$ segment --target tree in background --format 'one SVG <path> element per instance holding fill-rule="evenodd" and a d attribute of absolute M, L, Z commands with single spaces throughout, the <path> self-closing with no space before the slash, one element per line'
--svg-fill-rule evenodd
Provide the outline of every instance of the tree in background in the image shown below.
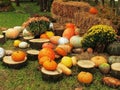
<path fill-rule="evenodd" d="M 13 7 L 10 0 L 0 0 L 0 11 L 11 11 L 15 9 Z"/>

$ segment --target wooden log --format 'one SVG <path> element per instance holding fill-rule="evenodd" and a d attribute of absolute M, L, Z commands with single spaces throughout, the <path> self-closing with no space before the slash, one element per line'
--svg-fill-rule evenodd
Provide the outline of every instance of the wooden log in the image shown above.
<path fill-rule="evenodd" d="M 4 35 L 0 35 L 0 44 L 4 44 L 5 42 L 5 36 Z"/>
<path fill-rule="evenodd" d="M 95 63 L 89 60 L 79 60 L 77 63 L 77 64 L 79 67 L 80 72 L 81 70 L 84 71 L 93 72 L 94 66 L 95 68 Z"/>
<path fill-rule="evenodd" d="M 120 63 L 113 63 L 111 66 L 111 75 L 119 79 L 120 79 Z"/>
<path fill-rule="evenodd" d="M 42 79 L 46 81 L 50 81 L 55 82 L 61 80 L 63 75 L 62 74 L 62 70 L 57 68 L 55 71 L 50 71 L 46 70 L 43 66 L 41 69 L 42 77 Z"/>
<path fill-rule="evenodd" d="M 32 50 L 28 50 L 26 51 L 28 59 L 29 60 L 33 60 L 34 61 L 38 59 L 38 57 L 39 51 L 34 49 L 30 49 Z"/>
<path fill-rule="evenodd" d="M 47 39 L 42 39 L 38 38 L 40 39 L 33 39 L 29 40 L 30 46 L 32 49 L 37 49 L 38 50 L 42 48 L 42 44 L 46 42 L 49 42 L 51 40 Z"/>
<path fill-rule="evenodd" d="M 11 56 L 4 56 L 3 61 L 3 65 L 9 67 L 10 68 L 19 69 L 26 66 L 27 64 L 27 57 L 23 60 L 24 61 L 16 62 L 13 60 L 12 60 Z"/>

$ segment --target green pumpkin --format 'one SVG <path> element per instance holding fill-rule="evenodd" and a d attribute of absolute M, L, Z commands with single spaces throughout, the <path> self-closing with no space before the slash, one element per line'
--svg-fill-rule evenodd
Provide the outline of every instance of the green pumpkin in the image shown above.
<path fill-rule="evenodd" d="M 108 61 L 109 64 L 118 63 L 120 63 L 120 56 L 109 56 Z"/>
<path fill-rule="evenodd" d="M 108 54 L 113 55 L 118 55 L 119 57 L 120 53 L 120 41 L 114 41 L 113 43 L 109 44 L 108 48 L 107 49 Z"/>

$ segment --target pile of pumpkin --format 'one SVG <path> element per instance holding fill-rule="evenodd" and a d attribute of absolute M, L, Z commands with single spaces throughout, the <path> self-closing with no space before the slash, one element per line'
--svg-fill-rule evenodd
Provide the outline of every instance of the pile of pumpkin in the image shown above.
<path fill-rule="evenodd" d="M 81 47 L 81 42 L 82 38 L 83 37 L 79 36 L 79 32 L 80 32 L 78 28 L 76 28 L 74 24 L 68 23 L 67 25 L 66 23 L 66 28 L 63 33 L 62 36 L 55 36 L 54 32 L 50 31 L 46 31 L 46 32 L 40 35 L 40 39 L 42 38 L 51 40 L 49 41 L 51 42 L 43 43 L 41 48 L 37 56 L 38 60 L 38 64 L 47 71 L 51 73 L 57 70 L 58 72 L 57 74 L 59 74 L 59 69 L 60 70 L 66 75 L 72 75 L 72 71 L 71 67 L 76 65 L 80 67 L 80 68 L 84 68 L 84 70 L 79 72 L 77 76 L 79 81 L 82 83 L 89 84 L 93 82 L 93 78 L 94 78 L 92 73 L 87 71 L 85 70 L 89 68 L 91 69 L 95 68 L 99 68 L 102 73 L 107 74 L 110 72 L 110 68 L 111 69 L 116 72 L 117 69 L 117 75 L 120 76 L 120 72 L 118 68 L 120 64 L 119 61 L 120 56 L 111 56 L 108 58 L 102 57 L 104 56 L 99 56 L 99 55 L 91 57 L 90 60 L 85 60 L 84 59 L 82 63 L 83 64 L 79 63 L 83 60 L 80 60 L 75 56 L 71 56 L 72 50 L 76 48 L 81 48 L 79 54 L 85 52 Z M 19 62 L 26 61 L 27 54 L 23 51 L 15 51 L 11 53 L 9 58 L 15 62 Z M 108 77 L 104 77 L 103 80 L 107 85 L 112 86 L 120 86 L 120 80 L 119 80 L 115 78 Z M 93 49 L 91 48 L 87 48 L 86 52 L 90 54 L 93 54 Z M 17 47 L 19 47 L 20 41 L 17 41 L 17 45 L 15 41 L 14 42 L 14 46 Z M 6 61 L 6 58 L 2 56 L 4 61 L 4 58 Z M 27 30 L 27 34 L 32 35 L 28 32 Z M 85 61 L 85 62 L 83 65 L 84 60 Z M 6 36 L 9 37 L 10 39 L 10 36 Z M 7 33 L 6 35 L 8 35 Z M 16 37 L 18 37 L 17 35 Z M 26 48 L 28 48 L 27 46 Z M 12 36 L 13 38 L 13 35 Z"/>

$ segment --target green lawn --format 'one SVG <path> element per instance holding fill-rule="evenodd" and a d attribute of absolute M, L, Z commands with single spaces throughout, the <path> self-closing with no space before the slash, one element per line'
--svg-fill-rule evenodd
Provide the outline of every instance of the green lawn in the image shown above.
<path fill-rule="evenodd" d="M 41 72 L 37 70 L 38 65 L 38 61 L 36 60 L 33 61 L 29 60 L 28 59 L 28 63 L 26 67 L 19 69 L 14 69 L 6 67 L 3 64 L 2 66 L 2 61 L 1 59 L 0 66 L 0 90 L 73 90 L 77 87 L 83 87 L 83 90 L 120 90 L 120 88 L 114 89 L 102 84 L 101 81 L 101 80 L 103 76 L 99 71 L 98 69 L 95 69 L 93 73 L 94 77 L 92 84 L 88 85 L 84 85 L 79 83 L 77 79 L 77 76 L 80 71 L 79 71 L 77 66 L 72 67 L 73 74 L 71 76 L 67 76 L 63 75 L 63 79 L 57 82 L 53 82 L 47 81 L 42 80 Z M 16 11 L 10 12 L 0 12 L 0 27 L 6 27 L 8 28 L 20 25 L 29 17 L 31 13 L 34 14 L 32 13 L 46 14 L 50 15 L 50 12 L 44 13 L 39 12 L 39 6 L 36 6 L 36 3 L 22 3 L 20 7 L 16 7 L 14 3 L 13 4 L 16 9 Z M 6 49 L 14 49 L 13 44 L 12 46 L 13 40 L 7 40 L 5 44 L 3 45 L 0 44 L 0 46 L 4 47 Z M 25 10 L 26 6 L 31 8 L 29 8 L 29 9 L 34 12 L 30 12 Z"/>

